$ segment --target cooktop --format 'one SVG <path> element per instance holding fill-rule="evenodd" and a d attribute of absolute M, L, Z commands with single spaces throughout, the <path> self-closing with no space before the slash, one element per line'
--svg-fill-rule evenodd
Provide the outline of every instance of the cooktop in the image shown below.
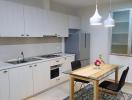
<path fill-rule="evenodd" d="M 60 57 L 62 55 L 50 54 L 48 55 L 43 55 L 38 57 L 47 58 L 51 58 Z"/>

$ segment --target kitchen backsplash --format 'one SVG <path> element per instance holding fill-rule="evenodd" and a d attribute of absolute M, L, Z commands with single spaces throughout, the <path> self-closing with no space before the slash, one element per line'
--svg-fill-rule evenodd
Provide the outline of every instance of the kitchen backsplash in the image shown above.
<path fill-rule="evenodd" d="M 61 38 L 53 37 L 45 37 L 43 38 L 0 38 L 0 61 L 6 61 L 10 59 L 17 59 L 19 55 L 19 57 L 21 57 L 20 52 L 23 51 L 25 55 L 25 57 L 38 56 L 36 55 L 48 54 L 53 53 L 62 52 L 62 40 Z"/>

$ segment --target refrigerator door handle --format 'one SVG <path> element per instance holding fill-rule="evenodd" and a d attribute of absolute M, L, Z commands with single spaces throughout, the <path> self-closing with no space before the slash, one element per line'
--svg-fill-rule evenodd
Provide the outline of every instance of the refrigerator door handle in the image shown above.
<path fill-rule="evenodd" d="M 86 37 L 87 39 L 86 34 L 85 32 L 85 45 L 84 43 L 86 49 Z"/>

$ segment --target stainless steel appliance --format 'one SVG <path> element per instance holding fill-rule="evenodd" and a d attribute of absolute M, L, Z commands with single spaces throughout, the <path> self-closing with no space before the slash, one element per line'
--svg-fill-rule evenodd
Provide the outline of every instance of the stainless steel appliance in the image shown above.
<path fill-rule="evenodd" d="M 60 57 L 62 55 L 53 54 L 50 54 L 46 55 L 42 55 L 38 57 L 47 58 L 51 58 Z"/>
<path fill-rule="evenodd" d="M 65 38 L 65 53 L 70 53 L 75 54 L 75 60 L 81 60 L 81 62 L 82 66 L 86 66 L 85 65 L 90 63 L 90 34 L 86 33 L 83 33 L 79 31 L 81 30 L 73 29 L 69 29 L 69 37 Z"/>

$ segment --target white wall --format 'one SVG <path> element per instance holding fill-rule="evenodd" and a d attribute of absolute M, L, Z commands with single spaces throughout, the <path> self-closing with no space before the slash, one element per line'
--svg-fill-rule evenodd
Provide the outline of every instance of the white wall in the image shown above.
<path fill-rule="evenodd" d="M 91 34 L 91 49 L 90 47 L 91 52 L 91 56 L 90 58 L 92 63 L 96 58 L 97 60 L 98 55 L 101 54 L 103 55 L 106 62 L 108 62 L 109 56 L 108 57 L 109 53 L 110 43 L 110 38 L 111 34 L 109 33 L 109 29 L 106 28 L 102 26 L 96 26 L 98 27 L 92 26 L 90 26 L 89 23 L 89 18 L 94 14 L 95 10 L 95 6 L 90 6 L 82 9 L 80 9 L 79 14 L 81 18 L 81 29 L 85 32 L 90 32 Z M 112 10 L 127 8 L 132 8 L 132 0 L 124 0 L 124 2 L 121 2 L 112 4 Z M 100 15 L 103 16 L 104 20 L 108 15 L 108 9 L 109 5 L 101 3 L 104 1 L 102 1 L 99 5 L 99 7 L 98 5 Z"/>
<path fill-rule="evenodd" d="M 121 72 L 125 69 L 126 69 L 127 66 L 131 67 L 130 68 L 128 73 L 127 82 L 132 83 L 132 75 L 131 77 L 132 73 L 132 57 L 122 56 L 110 55 L 109 58 L 109 63 L 121 65 L 126 66 L 120 70 L 120 74 L 121 76 Z M 113 77 L 113 79 L 114 79 L 114 78 Z"/>

